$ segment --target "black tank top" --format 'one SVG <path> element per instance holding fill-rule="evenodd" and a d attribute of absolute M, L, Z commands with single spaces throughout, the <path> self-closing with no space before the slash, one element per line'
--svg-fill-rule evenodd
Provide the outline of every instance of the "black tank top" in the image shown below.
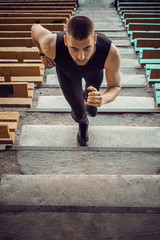
<path fill-rule="evenodd" d="M 111 40 L 107 38 L 104 34 L 100 33 L 97 34 L 96 50 L 93 56 L 88 62 L 85 66 L 79 66 L 75 63 L 70 54 L 68 50 L 68 46 L 67 48 L 64 43 L 64 38 L 65 32 L 60 32 L 58 33 L 57 34 L 56 51 L 56 55 L 55 62 L 57 67 L 61 70 L 69 74 L 70 75 L 82 75 L 89 72 L 102 69 L 104 68 L 104 64 L 108 55 L 110 48 L 111 44 Z"/>

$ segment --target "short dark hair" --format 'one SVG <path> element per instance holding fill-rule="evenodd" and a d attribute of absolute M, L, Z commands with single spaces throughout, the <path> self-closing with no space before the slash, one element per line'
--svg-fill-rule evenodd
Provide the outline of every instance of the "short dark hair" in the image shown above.
<path fill-rule="evenodd" d="M 94 32 L 94 25 L 92 21 L 87 17 L 83 16 L 74 16 L 76 17 L 72 17 L 69 21 L 66 28 L 67 33 L 77 40 L 82 40 L 87 38 L 90 34 Z"/>

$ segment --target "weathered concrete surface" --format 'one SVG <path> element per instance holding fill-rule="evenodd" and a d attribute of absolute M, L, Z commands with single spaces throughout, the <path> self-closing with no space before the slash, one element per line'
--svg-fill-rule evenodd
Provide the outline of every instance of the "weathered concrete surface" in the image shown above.
<path fill-rule="evenodd" d="M 17 160 L 21 167 L 22 174 L 103 174 L 112 175 L 116 174 L 129 175 L 157 175 L 160 171 L 160 154 L 151 152 L 152 153 L 136 152 L 110 152 L 94 151 L 96 152 L 91 151 L 87 152 L 81 151 L 65 151 L 65 153 L 62 151 L 38 151 L 21 151 L 17 152 Z"/>
<path fill-rule="evenodd" d="M 2 240 L 6 239 L 23 240 L 52 240 L 50 239 L 59 240 L 63 239 L 68 240 L 135 240 L 159 240 L 160 232 L 160 216 L 156 214 L 123 214 L 101 213 L 66 213 L 44 212 L 34 213 L 36 212 L 28 212 L 26 213 L 7 213 L 1 215 L 1 222 L 0 239 Z"/>
<path fill-rule="evenodd" d="M 142 85 L 146 86 L 146 79 L 144 75 L 127 74 L 121 74 L 121 84 L 122 88 L 124 86 L 142 86 Z M 58 79 L 56 74 L 50 75 L 52 74 L 48 75 L 46 80 L 46 84 L 51 85 L 53 85 L 53 87 L 60 87 Z M 107 85 L 107 83 L 105 78 L 105 74 L 104 72 L 103 83 L 102 81 L 101 87 L 106 87 Z M 83 81 L 83 86 L 85 85 L 85 81 Z"/>
<path fill-rule="evenodd" d="M 155 109 L 155 107 L 154 98 L 150 97 L 134 97 L 122 96 L 118 96 L 113 102 L 106 104 L 103 105 L 99 108 L 101 112 L 105 111 L 105 109 L 129 109 Z M 69 112 L 70 108 L 70 107 L 68 103 L 65 99 L 64 96 L 39 96 L 37 107 L 37 108 L 54 109 L 58 110 L 63 109 L 68 109 Z"/>
<path fill-rule="evenodd" d="M 160 127 L 134 127 L 112 126 L 90 126 L 89 131 L 90 136 L 90 140 L 89 147 L 98 147 L 109 148 L 107 147 L 118 148 L 160 148 Z M 75 140 L 77 133 L 77 126 L 53 125 L 23 125 L 20 141 L 20 146 L 42 146 L 69 147 L 73 147 L 77 146 Z"/>
<path fill-rule="evenodd" d="M 59 207 L 65 207 L 107 207 L 111 208 L 117 207 L 128 208 L 126 207 L 137 208 L 160 208 L 160 175 L 139 175 L 97 175 L 59 175 L 3 175 L 1 182 L 1 192 L 0 205 L 1 209 L 6 206 L 10 206 L 18 210 L 19 207 L 23 206 L 23 208 L 32 206 L 38 208 L 39 211 L 41 206 L 45 206 L 54 208 Z"/>

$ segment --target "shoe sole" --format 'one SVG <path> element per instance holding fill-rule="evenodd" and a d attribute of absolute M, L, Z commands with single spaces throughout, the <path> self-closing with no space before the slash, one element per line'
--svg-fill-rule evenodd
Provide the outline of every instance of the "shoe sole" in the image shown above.
<path fill-rule="evenodd" d="M 77 140 L 80 146 L 87 146 L 89 141 L 89 139 L 86 140 L 88 141 L 83 141 L 82 138 L 81 139 L 77 133 Z"/>

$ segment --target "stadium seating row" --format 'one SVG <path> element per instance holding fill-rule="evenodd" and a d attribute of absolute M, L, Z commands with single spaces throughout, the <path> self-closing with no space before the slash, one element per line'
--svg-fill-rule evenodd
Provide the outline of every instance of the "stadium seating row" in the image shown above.
<path fill-rule="evenodd" d="M 117 3 L 117 9 L 126 28 L 132 44 L 133 44 L 135 50 L 139 56 L 140 64 L 145 67 L 146 71 L 146 75 L 147 83 L 151 85 L 151 84 L 155 84 L 154 90 L 155 88 L 156 105 L 160 107 L 160 1 L 136 1 L 130 2 L 123 0 L 124 1 L 119 0 Z"/>
<path fill-rule="evenodd" d="M 40 57 L 31 38 L 31 27 L 33 23 L 39 23 L 52 32 L 64 31 L 67 22 L 74 13 L 78 5 L 78 0 L 63 0 L 59 1 L 53 0 L 48 0 L 44 1 L 40 0 L 33 1 L 33 0 L 6 1 L 0 0 L 0 74 L 0 107 L 31 107 L 34 93 L 34 84 L 42 84 L 44 75 L 45 68 L 40 62 Z M 17 124 L 19 119 L 19 112 L 0 112 L 0 143 L 5 144 L 14 144 L 15 132 L 17 128 Z"/>

